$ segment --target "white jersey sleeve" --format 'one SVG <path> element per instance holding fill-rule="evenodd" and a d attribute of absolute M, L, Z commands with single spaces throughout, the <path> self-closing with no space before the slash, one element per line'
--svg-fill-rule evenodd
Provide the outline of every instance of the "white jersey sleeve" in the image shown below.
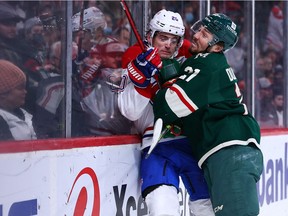
<path fill-rule="evenodd" d="M 135 90 L 134 85 L 130 80 L 128 76 L 128 73 L 126 69 L 123 69 L 123 76 L 126 76 L 128 81 L 123 91 L 118 94 L 118 106 L 122 115 L 129 119 L 129 120 L 134 121 L 140 118 L 141 117 L 146 106 L 149 106 L 149 99 L 145 97 L 140 94 Z"/>

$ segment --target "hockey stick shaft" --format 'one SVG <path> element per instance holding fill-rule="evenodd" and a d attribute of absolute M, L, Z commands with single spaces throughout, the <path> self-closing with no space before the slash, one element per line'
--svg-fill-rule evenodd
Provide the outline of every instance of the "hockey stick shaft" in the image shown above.
<path fill-rule="evenodd" d="M 142 39 L 138 31 L 134 21 L 132 17 L 131 13 L 125 1 L 126 0 L 120 0 L 120 2 L 125 13 L 130 24 L 132 30 L 136 38 L 136 39 L 140 46 L 143 52 L 144 50 L 145 52 L 145 47 L 143 43 Z"/>

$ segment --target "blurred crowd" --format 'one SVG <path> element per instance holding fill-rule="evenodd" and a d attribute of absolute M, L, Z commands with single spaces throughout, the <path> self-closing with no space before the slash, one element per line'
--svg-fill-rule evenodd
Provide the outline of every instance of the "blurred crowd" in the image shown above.
<path fill-rule="evenodd" d="M 283 56 L 283 11 L 284 1 L 278 1 L 256 2 L 255 6 L 256 10 L 256 22 L 259 25 L 255 25 L 255 69 L 255 116 L 261 127 L 262 128 L 274 128 L 283 127 L 284 83 Z M 249 35 L 245 33 L 245 29 L 247 29 L 247 24 L 245 21 L 245 1 L 221 1 L 215 2 L 211 5 L 211 13 L 220 12 L 227 14 L 240 28 L 240 36 L 236 46 L 225 54 L 229 63 L 233 69 L 238 79 L 238 85 L 243 93 L 251 94 L 247 89 L 247 82 L 250 82 L 251 72 L 251 67 L 248 67 L 248 61 L 247 61 L 249 46 L 252 40 Z"/>
<path fill-rule="evenodd" d="M 117 92 L 122 91 L 126 81 L 121 75 L 121 70 L 122 55 L 131 44 L 131 28 L 127 19 L 120 6 L 119 2 L 111 2 L 83 1 L 74 1 L 73 6 L 72 29 L 73 33 L 72 56 L 72 103 L 71 136 L 77 136 L 129 134 L 134 133 L 133 125 L 119 113 L 117 102 Z M 23 115 L 19 116 L 15 110 L 22 108 L 33 116 L 33 125 L 38 139 L 64 137 L 65 133 L 65 80 L 66 74 L 62 52 L 65 40 L 65 25 L 64 6 L 62 1 L 0 1 L 0 59 L 9 61 L 23 71 L 26 77 L 26 98 L 24 104 L 13 105 L 12 110 L 13 114 L 25 122 Z M 257 91 L 256 116 L 262 127 L 283 127 L 283 94 L 284 90 L 283 81 L 283 2 L 277 1 L 268 5 L 262 39 L 256 46 L 256 87 Z M 192 1 L 181 3 L 174 1 L 161 1 L 156 3 L 151 1 L 152 14 L 162 8 L 181 12 L 186 27 L 185 38 L 190 39 L 190 27 L 199 17 L 199 2 Z M 245 92 L 245 78 L 249 72 L 246 65 L 248 37 L 242 32 L 240 38 L 235 48 L 226 53 L 229 62 L 232 66 L 239 80 L 239 85 L 242 91 Z M 244 30 L 244 3 L 239 1 L 223 1 L 225 2 L 211 4 L 211 12 L 224 12 L 231 18 Z M 8 89 L 0 91 L 0 96 L 8 96 Z M 0 126 L 7 126 L 0 115 Z M 0 104 L 0 111 L 5 109 L 1 99 Z M 0 134 L 0 139 L 10 139 Z M 115 7 L 115 11 L 110 10 Z"/>
<path fill-rule="evenodd" d="M 33 130 L 35 130 L 38 139 L 64 137 L 65 133 L 65 77 L 67 73 L 64 68 L 65 60 L 62 55 L 65 31 L 65 20 L 63 2 L 55 1 L 14 2 L 6 1 L 0 1 L 0 59 L 4 59 L 18 67 L 26 76 L 25 103 L 16 104 L 10 109 L 7 104 L 3 105 L 4 100 L 0 101 L 0 109 L 8 111 L 24 125 L 27 125 L 27 119 L 24 118 L 20 109 L 32 115 Z M 110 13 L 104 13 L 90 2 L 85 5 L 80 1 L 73 4 L 75 12 L 72 18 L 73 43 L 72 48 L 72 91 L 71 136 L 79 136 L 129 134 L 133 133 L 131 123 L 119 113 L 117 103 L 117 92 L 122 90 L 125 81 L 121 76 L 121 67 L 122 55 L 128 47 L 130 40 L 130 28 L 124 18 L 120 18 L 118 24 L 113 21 Z M 1 129 L 10 127 L 6 119 L 0 116 Z M 2 129 L 0 139 L 15 139 L 11 134 L 7 137 Z M 11 91 L 8 89 L 2 93 L 7 99 Z M 4 68 L 8 70 L 9 66 Z"/>

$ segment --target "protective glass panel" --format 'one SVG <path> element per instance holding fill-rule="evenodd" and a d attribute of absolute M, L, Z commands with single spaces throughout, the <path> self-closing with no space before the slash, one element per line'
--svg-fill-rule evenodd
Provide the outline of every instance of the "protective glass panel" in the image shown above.
<path fill-rule="evenodd" d="M 120 113 L 117 104 L 117 93 L 122 90 L 126 81 L 121 75 L 121 68 L 122 56 L 126 49 L 136 42 L 135 36 L 122 7 L 120 1 L 0 1 L 0 8 L 0 73 L 0 140 L 43 139 L 64 137 L 95 136 L 127 134 L 132 134 L 136 133 L 132 122 L 123 117 Z M 211 13 L 220 12 L 225 13 L 233 19 L 241 28 L 240 38 L 236 46 L 226 53 L 228 59 L 239 81 L 239 86 L 243 93 L 245 102 L 250 109 L 255 106 L 255 115 L 262 128 L 283 127 L 284 81 L 283 66 L 283 1 L 255 1 L 255 25 L 251 23 L 253 15 L 251 1 L 126 1 L 141 37 L 144 38 L 148 22 L 156 12 L 164 8 L 181 14 L 186 29 L 184 38 L 189 40 L 191 36 L 190 28 L 198 19 L 206 14 L 205 6 L 209 5 Z M 252 80 L 251 33 L 251 25 L 255 26 L 255 76 Z M 72 4 L 70 28 L 73 32 L 67 32 L 67 4 Z M 70 34 L 72 42 L 72 53 L 67 53 L 67 38 Z M 72 71 L 67 71 L 66 60 L 71 54 L 72 60 L 71 65 Z M 66 101 L 71 100 L 71 113 L 67 112 Z M 71 121 L 70 129 L 71 133 L 67 134 L 67 120 Z M 72 82 L 72 87 L 68 90 L 67 81 Z M 71 98 L 66 98 L 66 92 L 71 93 Z M 67 74 L 71 74 L 71 77 L 66 80 Z"/>
<path fill-rule="evenodd" d="M 0 140 L 16 140 L 64 137 L 65 127 L 64 128 L 65 117 L 63 112 L 65 87 L 64 76 L 65 72 L 62 67 L 61 44 L 65 23 L 65 4 L 61 1 L 0 1 L 0 42 L 1 50 L 0 58 L 3 65 L 1 65 L 1 97 L 0 101 L 1 107 L 0 126 L 1 130 L 0 135 Z M 17 68 L 8 65 L 3 59 L 13 63 Z M 24 75 L 24 79 L 18 78 L 22 72 Z"/>
<path fill-rule="evenodd" d="M 284 80 L 283 55 L 284 51 L 283 23 L 284 19 L 283 12 L 284 1 L 256 1 L 255 4 L 255 35 L 255 41 L 256 45 L 255 56 L 255 87 L 256 95 L 255 106 L 256 104 L 255 114 L 257 119 L 260 124 L 261 128 L 281 128 L 284 124 L 283 114 L 284 98 Z"/>

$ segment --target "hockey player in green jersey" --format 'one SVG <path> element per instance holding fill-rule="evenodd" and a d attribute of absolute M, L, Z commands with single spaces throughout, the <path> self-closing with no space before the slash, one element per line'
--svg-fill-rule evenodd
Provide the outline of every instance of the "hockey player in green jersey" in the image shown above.
<path fill-rule="evenodd" d="M 242 96 L 232 69 L 227 63 L 224 52 L 232 48 L 237 42 L 239 33 L 237 25 L 228 17 L 223 14 L 212 14 L 197 22 L 191 28 L 194 34 L 191 40 L 192 45 L 190 49 L 194 55 L 186 60 L 180 70 L 186 73 L 170 83 L 167 88 L 159 90 L 153 99 L 154 103 L 153 107 L 155 118 L 162 118 L 165 125 L 176 124 L 182 127 L 184 134 L 189 138 L 193 155 L 197 158 L 199 167 L 203 169 L 208 186 L 214 211 L 216 216 L 255 216 L 259 214 L 259 205 L 256 184 L 260 177 L 263 167 L 263 157 L 260 148 L 260 129 L 257 122 L 248 111 L 246 105 L 242 103 Z"/>

